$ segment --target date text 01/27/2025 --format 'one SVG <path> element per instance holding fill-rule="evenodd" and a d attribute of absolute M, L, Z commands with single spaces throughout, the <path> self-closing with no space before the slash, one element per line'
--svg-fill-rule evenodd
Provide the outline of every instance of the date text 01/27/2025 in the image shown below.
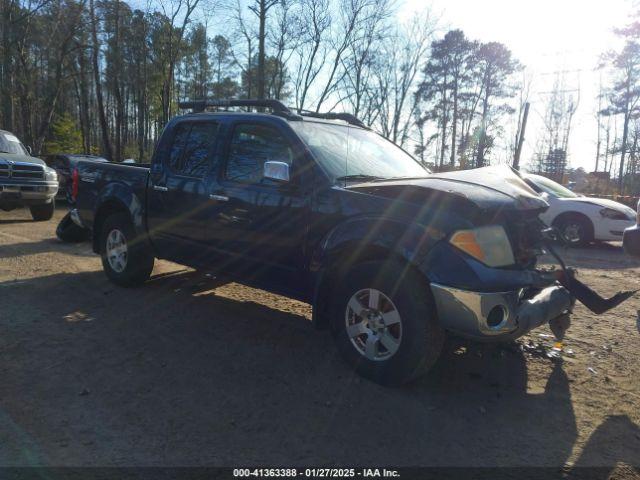
<path fill-rule="evenodd" d="M 353 478 L 357 477 L 370 478 L 399 478 L 400 474 L 397 470 L 374 468 L 364 468 L 360 469 L 348 468 L 307 468 L 303 469 L 289 468 L 256 468 L 252 469 L 244 468 L 232 470 L 234 478 L 250 477 L 263 478 L 293 478 L 297 477 L 306 478 Z"/>

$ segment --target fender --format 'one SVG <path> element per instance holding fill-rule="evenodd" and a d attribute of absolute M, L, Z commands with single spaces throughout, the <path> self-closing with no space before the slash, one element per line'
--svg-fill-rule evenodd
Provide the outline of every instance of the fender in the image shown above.
<path fill-rule="evenodd" d="M 323 298 L 330 293 L 332 285 L 330 279 L 336 268 L 345 269 L 358 262 L 367 260 L 394 259 L 402 263 L 408 263 L 418 268 L 423 263 L 430 249 L 447 235 L 443 222 L 426 226 L 405 219 L 366 215 L 350 218 L 334 227 L 321 241 L 311 257 L 310 268 L 313 290 L 312 296 L 313 314 L 312 320 L 317 329 L 327 327 L 324 313 L 317 306 L 329 304 Z"/>
<path fill-rule="evenodd" d="M 95 205 L 96 205 L 93 229 L 95 230 L 95 224 L 102 221 L 103 214 L 105 207 L 109 212 L 114 209 L 122 210 L 128 213 L 131 219 L 137 235 L 141 238 L 146 238 L 145 212 L 143 203 L 134 192 L 131 187 L 123 183 L 112 182 L 106 185 L 99 193 L 96 198 Z M 93 243 L 93 247 L 96 252 L 99 250 L 98 244 L 99 236 L 94 234 Z"/>

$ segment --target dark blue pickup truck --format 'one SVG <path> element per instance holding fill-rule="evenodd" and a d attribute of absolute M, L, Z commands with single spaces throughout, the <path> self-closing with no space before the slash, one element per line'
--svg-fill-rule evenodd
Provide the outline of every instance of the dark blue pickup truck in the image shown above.
<path fill-rule="evenodd" d="M 80 162 L 74 175 L 76 203 L 73 220 L 93 232 L 93 250 L 101 255 L 105 273 L 115 283 L 126 287 L 143 283 L 151 274 L 155 258 L 166 259 L 308 302 L 313 305 L 313 321 L 318 328 L 330 328 L 344 357 L 360 374 L 384 384 L 407 382 L 428 370 L 437 359 L 447 331 L 482 340 L 514 339 L 543 324 L 567 318 L 575 298 L 558 280 L 558 276 L 534 268 L 541 250 L 543 226 L 537 216 L 549 206 L 515 172 L 506 167 L 437 174 L 431 174 L 402 149 L 363 126 L 356 118 L 345 114 L 295 114 L 277 101 L 191 102 L 200 112 L 177 117 L 166 126 L 149 166 Z M 206 111 L 206 107 L 257 106 L 273 112 Z"/>

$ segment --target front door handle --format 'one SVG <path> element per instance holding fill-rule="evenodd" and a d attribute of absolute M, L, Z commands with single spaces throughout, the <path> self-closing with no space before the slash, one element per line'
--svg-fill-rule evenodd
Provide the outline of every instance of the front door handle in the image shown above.
<path fill-rule="evenodd" d="M 169 190 L 169 188 L 165 186 L 155 185 L 153 185 L 153 190 L 163 192 L 168 192 Z"/>
<path fill-rule="evenodd" d="M 209 198 L 212 200 L 223 202 L 227 202 L 229 201 L 229 197 L 223 195 L 211 194 L 210 193 Z"/>

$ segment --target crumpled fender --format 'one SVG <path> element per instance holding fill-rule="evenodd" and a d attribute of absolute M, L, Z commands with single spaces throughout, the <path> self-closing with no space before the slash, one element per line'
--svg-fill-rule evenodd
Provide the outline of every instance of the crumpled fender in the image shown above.
<path fill-rule="evenodd" d="M 415 223 L 408 223 L 401 219 L 396 219 L 373 216 L 360 216 L 341 223 L 332 229 L 322 240 L 312 256 L 310 266 L 311 272 L 318 272 L 330 265 L 335 265 L 334 261 L 338 257 L 356 260 L 363 256 L 367 250 L 377 249 L 392 253 L 398 257 L 417 266 L 432 247 L 446 235 L 444 230 L 433 226 L 425 226 Z"/>
<path fill-rule="evenodd" d="M 365 258 L 380 259 L 392 256 L 418 267 L 431 248 L 445 236 L 444 230 L 436 227 L 410 223 L 405 219 L 397 219 L 374 216 L 362 216 L 351 218 L 335 226 L 319 243 L 311 256 L 310 267 L 312 286 L 313 323 L 319 328 L 323 327 L 319 318 L 319 310 L 316 306 L 324 304 L 321 296 L 327 283 L 327 273 L 336 266 L 348 268 L 349 263 Z"/>

